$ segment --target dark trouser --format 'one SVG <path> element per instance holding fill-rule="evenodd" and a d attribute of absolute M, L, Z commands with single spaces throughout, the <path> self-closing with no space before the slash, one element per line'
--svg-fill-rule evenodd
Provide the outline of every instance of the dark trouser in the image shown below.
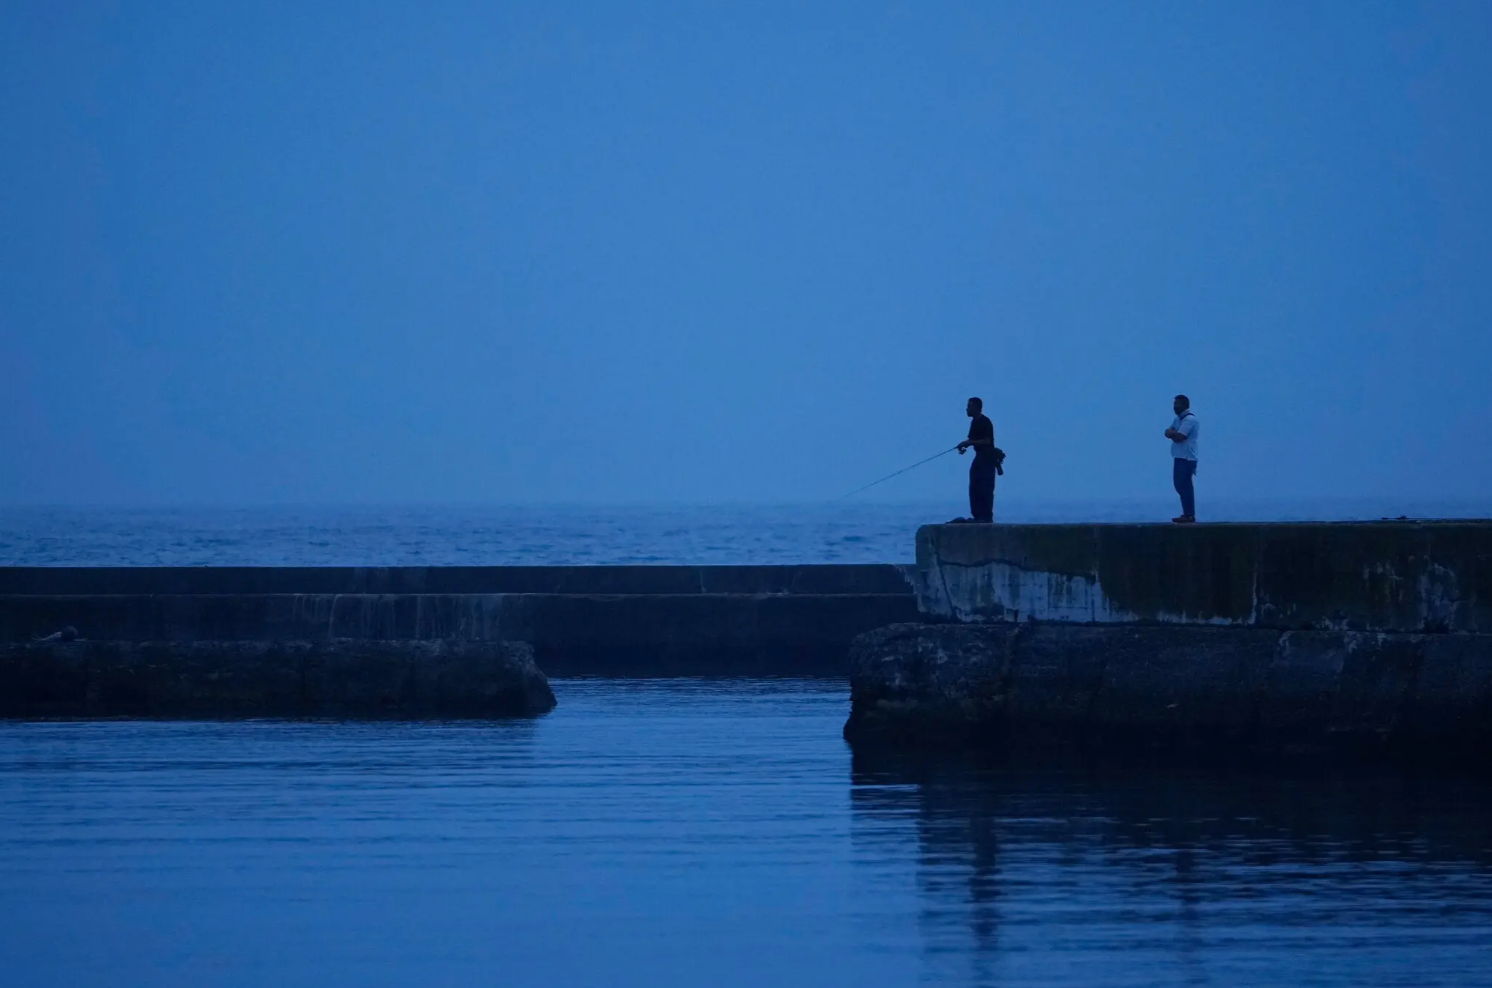
<path fill-rule="evenodd" d="M 996 472 L 993 463 L 986 465 L 976 461 L 970 466 L 969 481 L 969 496 L 971 516 L 975 522 L 992 522 Z"/>
<path fill-rule="evenodd" d="M 1173 484 L 1180 497 L 1182 506 L 1182 515 L 1186 517 L 1195 517 L 1195 504 L 1193 480 L 1198 461 L 1180 458 L 1175 458 L 1173 462 Z"/>

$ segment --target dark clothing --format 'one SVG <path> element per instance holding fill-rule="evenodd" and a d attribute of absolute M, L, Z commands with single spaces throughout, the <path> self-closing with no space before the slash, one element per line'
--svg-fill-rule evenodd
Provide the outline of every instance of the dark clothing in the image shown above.
<path fill-rule="evenodd" d="M 995 455 L 994 450 L 994 430 L 990 419 L 981 413 L 976 413 L 972 419 L 967 439 L 974 444 L 975 464 L 988 464 L 990 471 L 994 470 Z"/>
<path fill-rule="evenodd" d="M 1180 497 L 1182 506 L 1182 515 L 1190 518 L 1195 516 L 1195 504 L 1193 479 L 1197 466 L 1197 460 L 1177 458 L 1173 460 L 1173 484 Z"/>
<path fill-rule="evenodd" d="M 969 478 L 969 495 L 971 518 L 977 522 L 993 522 L 993 506 L 996 478 L 995 460 L 992 456 L 982 463 L 977 457 L 970 467 Z"/>
<path fill-rule="evenodd" d="M 993 504 L 997 463 L 993 445 L 994 431 L 990 419 L 981 413 L 976 413 L 972 418 L 967 438 L 973 446 L 975 457 L 970 466 L 969 481 L 969 493 L 971 517 L 975 522 L 993 522 Z"/>

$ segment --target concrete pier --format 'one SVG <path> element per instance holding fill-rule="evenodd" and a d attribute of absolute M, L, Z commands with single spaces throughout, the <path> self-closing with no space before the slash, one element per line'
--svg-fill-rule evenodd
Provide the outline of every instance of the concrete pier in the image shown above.
<path fill-rule="evenodd" d="M 717 566 L 639 565 L 594 566 L 214 567 L 0 567 L 0 596 L 179 595 L 283 595 L 287 594 L 362 595 L 500 595 L 523 594 L 580 595 L 909 595 L 907 567 L 892 565 L 811 565 L 723 565 Z"/>
<path fill-rule="evenodd" d="M 206 718 L 263 717 L 418 718 L 452 719 L 538 716 L 555 707 L 555 697 L 528 644 L 504 642 L 383 641 L 354 640 L 307 641 L 73 641 L 0 644 L 0 717 L 121 717 Z"/>
<path fill-rule="evenodd" d="M 1260 747 L 1432 748 L 1492 764 L 1492 524 L 1475 522 L 1290 525 L 1104 526 L 930 526 L 919 531 L 915 584 L 920 610 L 934 622 L 882 629 L 859 638 L 852 652 L 852 711 L 845 733 L 853 741 L 968 745 L 1133 738 L 1160 744 L 1224 743 Z"/>
<path fill-rule="evenodd" d="M 435 642 L 477 651 L 509 642 L 530 646 L 540 670 L 555 676 L 845 676 L 850 642 L 858 634 L 887 624 L 918 620 L 917 604 L 903 568 L 891 565 L 841 566 L 410 567 L 387 568 L 0 568 L 0 646 L 25 646 L 35 658 L 37 640 L 69 628 L 96 653 L 107 642 L 115 655 L 178 655 L 187 663 L 211 643 L 234 643 L 244 653 L 290 657 L 365 649 L 381 655 L 402 650 L 416 660 Z"/>
<path fill-rule="evenodd" d="M 469 716 L 511 708 L 524 659 L 554 676 L 850 676 L 853 708 L 844 733 L 855 742 L 995 746 L 1021 740 L 1074 741 L 1126 737 L 1166 746 L 1218 741 L 1245 747 L 1430 748 L 1492 765 L 1492 523 L 1386 523 L 1330 525 L 1068 526 L 934 525 L 917 533 L 917 566 L 387 568 L 0 568 L 0 716 L 207 715 Z"/>
<path fill-rule="evenodd" d="M 919 529 L 914 579 L 920 608 L 930 616 L 961 621 L 1026 621 L 1109 624 L 1162 623 L 1407 632 L 1492 632 L 1492 522 L 1152 525 L 936 525 Z"/>

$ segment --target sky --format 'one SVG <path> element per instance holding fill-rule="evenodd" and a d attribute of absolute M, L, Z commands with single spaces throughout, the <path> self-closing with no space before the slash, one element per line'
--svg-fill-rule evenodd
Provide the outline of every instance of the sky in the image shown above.
<path fill-rule="evenodd" d="M 1259 498 L 1346 496 L 1479 497 L 1492 491 L 1492 5 L 1484 2 L 722 3 L 56 2 L 0 0 L 0 504 L 809 502 L 833 497 L 953 444 L 966 432 L 965 398 L 983 396 L 1008 459 L 1002 489 L 1034 500 L 1170 496 L 1170 398 L 1187 392 L 1202 424 L 1198 491 Z M 962 489 L 967 461 L 950 454 L 866 495 L 909 500 Z"/>

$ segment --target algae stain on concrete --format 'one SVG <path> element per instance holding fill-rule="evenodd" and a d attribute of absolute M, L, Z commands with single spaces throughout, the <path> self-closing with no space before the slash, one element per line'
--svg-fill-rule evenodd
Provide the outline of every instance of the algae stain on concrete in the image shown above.
<path fill-rule="evenodd" d="M 1259 626 L 1287 629 L 1433 631 L 1478 631 L 1492 629 L 1492 524 L 1470 523 L 1305 524 L 974 526 L 930 526 L 918 532 L 916 589 L 922 612 L 961 621 L 1048 621 L 1068 623 L 1159 623 Z"/>
<path fill-rule="evenodd" d="M 1157 622 L 1219 624 L 1250 623 L 1255 613 L 1255 582 L 1250 539 L 1235 532 L 1204 540 L 1160 539 L 1109 526 L 1035 526 L 1003 531 L 998 526 L 975 533 L 928 531 L 919 534 L 920 595 L 926 612 L 963 621 L 999 620 L 1092 623 Z"/>

